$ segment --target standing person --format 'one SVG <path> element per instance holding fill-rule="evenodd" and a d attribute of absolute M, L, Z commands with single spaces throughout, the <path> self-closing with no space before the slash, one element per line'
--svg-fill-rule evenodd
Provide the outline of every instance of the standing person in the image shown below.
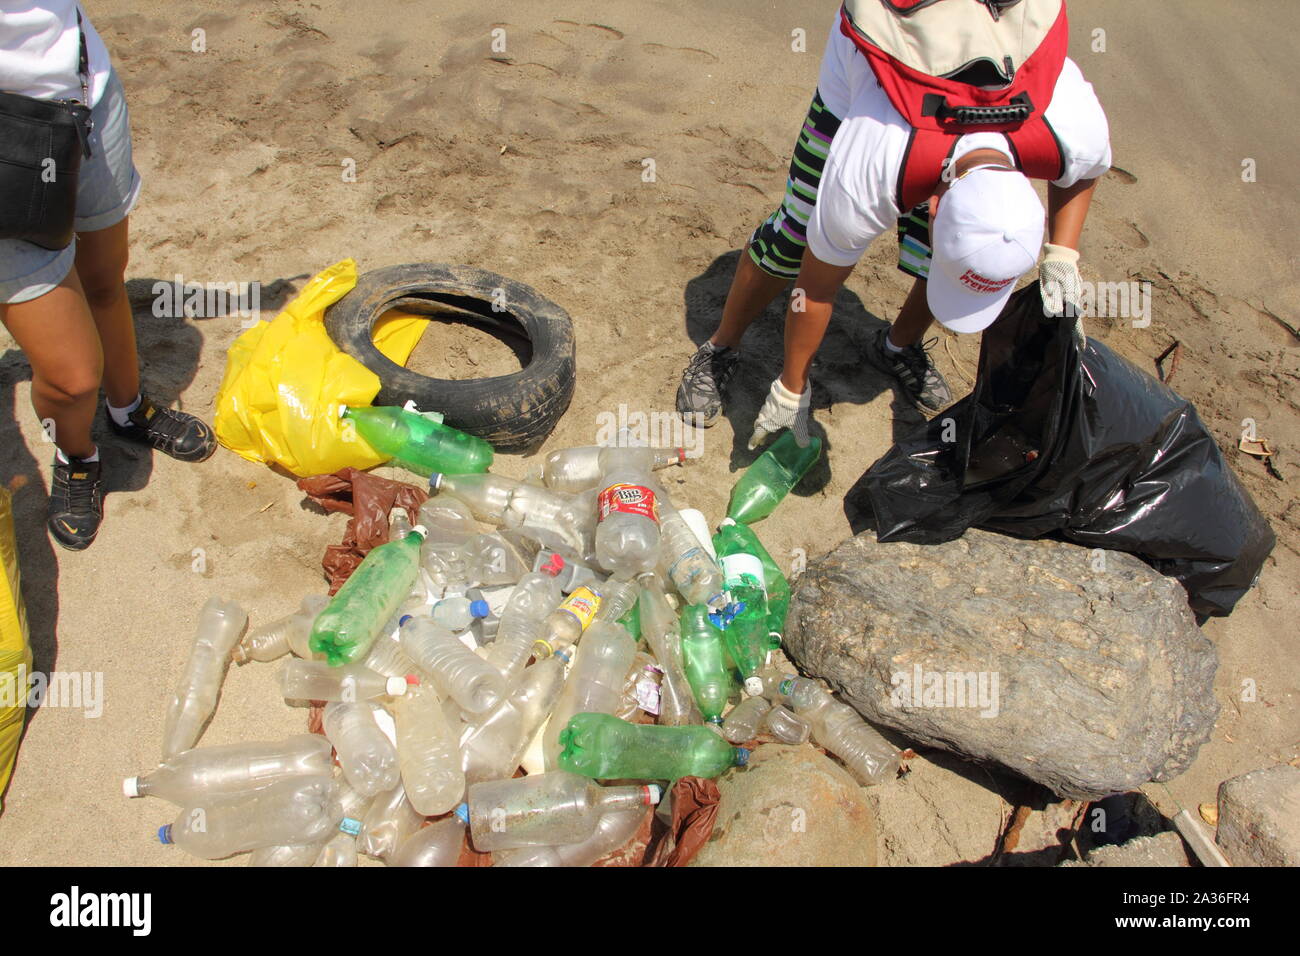
<path fill-rule="evenodd" d="M 1078 243 L 1096 181 L 1110 166 L 1109 130 L 1103 109 L 1077 66 L 1065 56 L 1067 29 L 1064 0 L 848 0 L 832 27 L 811 107 L 795 147 L 784 201 L 754 232 L 740 259 L 717 331 L 691 358 L 677 394 L 677 410 L 689 421 L 708 427 L 721 411 L 745 329 L 792 280 L 802 293 L 802 312 L 794 296 L 786 315 L 784 365 L 756 420 L 751 449 L 770 433 L 789 426 L 806 442 L 810 401 L 809 366 L 828 326 L 834 297 L 874 238 L 897 226 L 900 269 L 916 279 L 895 321 L 872 339 L 865 358 L 894 379 L 903 395 L 925 413 L 938 412 L 953 400 L 948 386 L 930 359 L 923 336 L 936 319 L 957 333 L 979 332 L 996 318 L 1019 278 L 1037 262 L 1045 214 L 1029 178 L 1049 179 L 1046 253 L 1039 277 L 1066 302 L 1079 302 Z M 1032 104 L 1029 113 L 1011 113 L 1018 121 L 977 123 L 963 134 L 951 107 L 966 96 L 978 103 Z"/>
<path fill-rule="evenodd" d="M 32 404 L 56 447 L 47 523 L 51 536 L 66 549 L 82 550 L 94 540 L 103 515 L 100 451 L 91 435 L 101 384 L 105 392 L 108 424 L 114 433 L 185 461 L 203 461 L 216 450 L 212 429 L 192 415 L 155 405 L 141 390 L 133 318 L 123 281 L 128 258 L 128 217 L 139 196 L 141 180 L 133 164 L 128 112 L 123 90 L 103 42 L 75 0 L 0 0 L 0 91 L 39 101 L 78 101 L 90 107 L 89 155 L 82 159 L 75 194 L 74 237 L 60 249 L 19 238 L 0 237 L 0 319 L 26 355 L 32 369 Z M 21 125 L 12 112 L 24 110 L 23 100 L 0 98 L 0 142 L 18 143 Z M 0 162 L 0 196 L 9 197 L 19 188 L 1 178 L 13 173 Z"/>

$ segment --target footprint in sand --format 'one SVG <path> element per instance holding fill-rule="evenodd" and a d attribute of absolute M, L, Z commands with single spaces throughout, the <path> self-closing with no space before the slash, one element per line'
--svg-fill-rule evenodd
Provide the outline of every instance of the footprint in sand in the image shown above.
<path fill-rule="evenodd" d="M 1128 185 L 1134 184 L 1138 181 L 1136 176 L 1130 172 L 1120 167 L 1112 165 L 1105 175 L 1108 178 L 1116 180 L 1123 184 Z"/>
<path fill-rule="evenodd" d="M 1109 223 L 1107 229 L 1113 235 L 1131 248 L 1142 249 L 1149 247 L 1151 243 L 1148 237 L 1132 222 Z"/>
<path fill-rule="evenodd" d="M 658 43 L 651 42 L 640 45 L 644 51 L 653 55 L 680 54 L 689 54 L 686 59 L 696 62 L 719 62 L 718 57 L 707 51 L 696 48 L 684 47 L 671 47 Z"/>

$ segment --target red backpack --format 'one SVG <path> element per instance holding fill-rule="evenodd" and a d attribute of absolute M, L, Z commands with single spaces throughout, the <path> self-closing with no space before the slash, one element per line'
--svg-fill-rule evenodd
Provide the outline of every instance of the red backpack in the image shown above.
<path fill-rule="evenodd" d="M 1044 116 L 1067 52 L 1068 26 L 1064 0 L 845 0 L 841 10 L 841 30 L 864 53 L 879 83 L 912 130 L 896 190 L 897 207 L 903 212 L 928 199 L 941 179 L 959 136 L 978 131 L 1002 132 L 1009 141 L 1016 166 L 1030 178 L 1056 180 L 1064 173 L 1060 143 Z"/>

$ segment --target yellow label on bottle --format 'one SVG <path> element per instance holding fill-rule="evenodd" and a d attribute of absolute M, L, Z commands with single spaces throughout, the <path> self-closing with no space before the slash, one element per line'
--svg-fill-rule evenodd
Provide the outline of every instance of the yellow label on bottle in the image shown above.
<path fill-rule="evenodd" d="M 560 609 L 565 610 L 574 615 L 580 623 L 582 630 L 586 630 L 594 618 L 599 608 L 602 595 L 588 587 L 584 586 L 578 588 L 560 605 Z"/>

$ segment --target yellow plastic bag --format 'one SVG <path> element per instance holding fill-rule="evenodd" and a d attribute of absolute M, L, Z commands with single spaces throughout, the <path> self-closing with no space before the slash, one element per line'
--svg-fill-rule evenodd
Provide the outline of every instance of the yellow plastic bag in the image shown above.
<path fill-rule="evenodd" d="M 23 729 L 31 665 L 27 620 L 21 594 L 17 549 L 14 531 L 11 492 L 0 485 L 0 796 L 9 783 Z"/>
<path fill-rule="evenodd" d="M 323 327 L 323 312 L 355 286 L 357 279 L 356 262 L 347 258 L 317 274 L 272 322 L 262 321 L 238 337 L 228 351 L 227 368 L 217 396 L 215 431 L 220 443 L 248 460 L 280 465 L 299 477 L 327 473 L 349 466 L 366 469 L 386 461 L 350 429 L 346 441 L 338 414 L 339 405 L 368 406 L 380 389 L 379 377 L 336 347 Z M 376 326 L 375 344 L 386 357 L 404 366 L 427 325 L 426 318 L 393 314 Z"/>

